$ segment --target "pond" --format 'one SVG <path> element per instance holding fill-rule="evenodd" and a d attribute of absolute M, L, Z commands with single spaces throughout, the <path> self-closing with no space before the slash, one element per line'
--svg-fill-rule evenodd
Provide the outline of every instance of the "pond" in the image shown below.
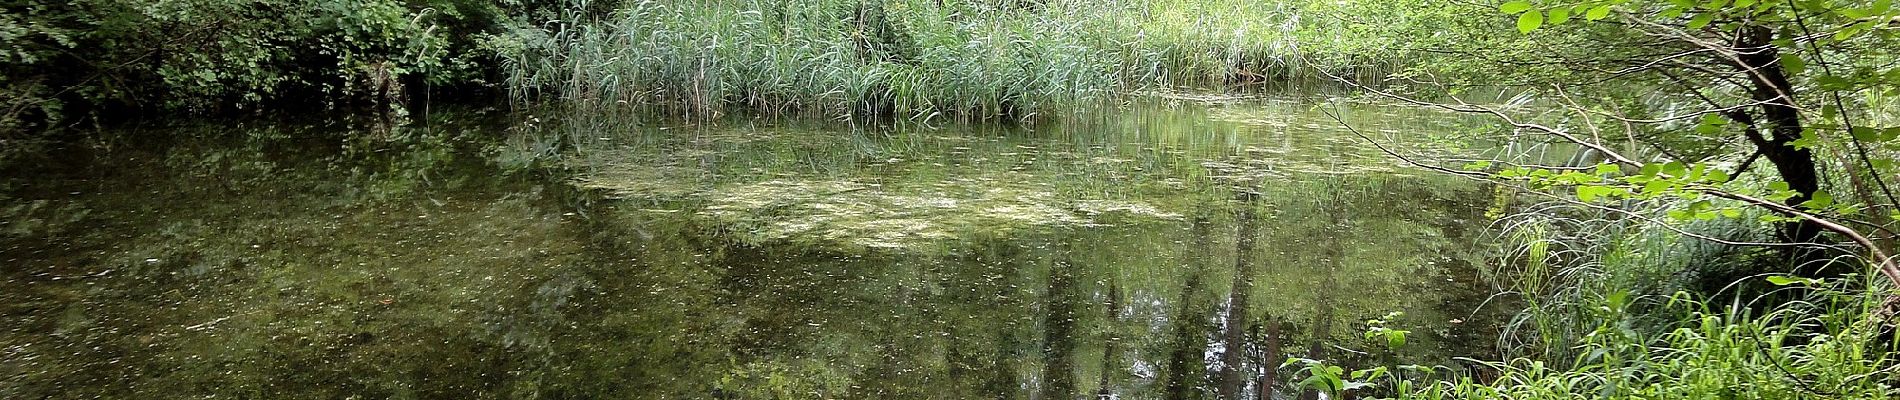
<path fill-rule="evenodd" d="M 1104 394 L 1126 398 L 1289 397 L 1297 392 L 1284 382 L 1299 366 L 1279 367 L 1288 355 L 1356 365 L 1458 365 L 1452 357 L 1490 354 L 1500 323 L 1483 306 L 1491 289 L 1481 282 L 1492 188 L 1404 167 L 1339 126 L 1332 112 L 1364 132 L 1432 150 L 1435 137 L 1476 125 L 1460 117 L 1410 107 L 1292 98 L 1220 101 L 1143 100 L 1112 111 L 1016 125 L 884 124 L 730 117 L 712 123 L 557 111 L 465 110 L 430 114 L 398 129 L 331 123 L 234 121 L 128 128 L 6 167 L 0 200 L 0 398 L 1081 398 Z M 1402 342 L 1364 334 L 1374 326 L 1409 331 Z"/>

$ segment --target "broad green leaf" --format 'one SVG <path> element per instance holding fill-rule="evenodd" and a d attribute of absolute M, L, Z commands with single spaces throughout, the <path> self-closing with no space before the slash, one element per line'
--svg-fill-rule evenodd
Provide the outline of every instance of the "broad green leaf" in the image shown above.
<path fill-rule="evenodd" d="M 1663 164 L 1661 168 L 1661 173 L 1676 177 L 1681 177 L 1685 175 L 1688 170 L 1688 166 L 1678 161 L 1672 161 Z"/>
<path fill-rule="evenodd" d="M 1870 127 L 1861 126 L 1855 127 L 1849 132 L 1854 140 L 1871 142 L 1880 141 L 1882 138 L 1881 131 Z"/>
<path fill-rule="evenodd" d="M 1644 185 L 1643 190 L 1644 194 L 1648 196 L 1659 196 L 1665 193 L 1669 188 L 1673 186 L 1670 181 L 1662 180 L 1655 180 Z"/>
<path fill-rule="evenodd" d="M 1834 200 L 1830 193 L 1818 191 L 1809 199 L 1801 204 L 1802 207 L 1812 209 L 1820 209 L 1830 207 L 1834 205 Z"/>
<path fill-rule="evenodd" d="M 1608 175 L 1621 172 L 1621 168 L 1617 164 L 1611 163 L 1604 163 L 1596 166 L 1596 173 L 1600 175 Z"/>
<path fill-rule="evenodd" d="M 1699 30 L 1709 25 L 1715 18 L 1716 14 L 1712 12 L 1702 12 L 1704 13 L 1699 13 L 1687 24 L 1687 28 L 1694 30 Z"/>
<path fill-rule="evenodd" d="M 1595 21 L 1604 19 L 1611 13 L 1611 6 L 1606 4 L 1597 6 L 1588 10 L 1585 15 L 1586 20 Z"/>
<path fill-rule="evenodd" d="M 1544 22 L 1544 16 L 1541 12 L 1535 11 L 1531 11 L 1523 14 L 1518 18 L 1516 25 L 1518 29 L 1521 33 L 1529 33 L 1541 27 Z"/>
<path fill-rule="evenodd" d="M 1592 202 L 1597 198 L 1598 198 L 1603 188 L 1596 186 L 1581 186 L 1576 189 L 1576 194 L 1579 200 L 1583 202 Z"/>
<path fill-rule="evenodd" d="M 1780 64 L 1788 75 L 1798 75 L 1805 71 L 1806 67 L 1805 61 L 1795 54 L 1785 53 L 1781 55 Z"/>
<path fill-rule="evenodd" d="M 1549 11 L 1549 24 L 1554 25 L 1562 24 L 1570 20 L 1571 14 L 1570 8 L 1557 8 Z"/>
<path fill-rule="evenodd" d="M 1507 2 L 1499 6 L 1499 11 L 1509 14 L 1518 14 L 1530 10 L 1534 7 L 1529 1 L 1523 0 L 1516 0 Z"/>
<path fill-rule="evenodd" d="M 1811 149 L 1816 147 L 1820 142 L 1819 136 L 1810 133 L 1802 136 L 1801 138 L 1788 142 L 1788 146 L 1798 149 Z"/>
<path fill-rule="evenodd" d="M 1707 171 L 1706 177 L 1705 175 L 1704 181 L 1717 184 L 1729 182 L 1730 178 L 1729 174 L 1719 169 L 1714 169 Z"/>

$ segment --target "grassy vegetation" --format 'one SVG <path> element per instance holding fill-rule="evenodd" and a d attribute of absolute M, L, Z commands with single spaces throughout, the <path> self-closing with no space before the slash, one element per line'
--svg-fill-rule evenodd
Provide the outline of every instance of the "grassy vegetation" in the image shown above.
<path fill-rule="evenodd" d="M 598 20 L 575 16 L 524 31 L 519 48 L 505 54 L 508 82 L 519 102 L 557 98 L 581 103 L 650 106 L 680 114 L 709 116 L 740 107 L 772 113 L 802 113 L 838 117 L 890 117 L 916 120 L 1022 118 L 1090 107 L 1136 90 L 1183 86 L 1206 88 L 1246 88 L 1323 80 L 1318 68 L 1370 80 L 1380 79 L 1401 60 L 1372 57 L 1391 41 L 1367 40 L 1344 30 L 1321 35 L 1304 29 L 1338 24 L 1319 15 L 1334 12 L 1294 2 L 1209 0 L 1051 1 L 937 1 L 933 0 L 772 2 L 756 0 L 636 2 Z"/>
<path fill-rule="evenodd" d="M 1598 323 L 1574 349 L 1584 354 L 1574 358 L 1543 361 L 1528 358 L 1483 364 L 1486 379 L 1465 378 L 1399 386 L 1403 399 L 1552 398 L 1658 399 L 1665 398 L 1788 399 L 1817 398 L 1842 399 L 1888 399 L 1900 394 L 1892 383 L 1893 343 L 1882 339 L 1882 332 L 1859 323 L 1878 302 L 1865 295 L 1826 292 L 1812 296 L 1813 301 L 1787 304 L 1761 314 L 1751 313 L 1747 307 L 1728 304 L 1720 305 L 1688 300 L 1688 294 L 1668 298 L 1660 314 L 1673 318 L 1656 333 L 1631 328 L 1625 315 L 1633 304 L 1614 296 L 1599 303 Z"/>
<path fill-rule="evenodd" d="M 1823 280 L 1771 274 L 1734 275 L 1776 253 L 1703 241 L 1621 214 L 1564 202 L 1535 202 L 1499 219 L 1498 232 L 1508 251 L 1489 278 L 1500 285 L 1495 302 L 1518 312 L 1499 338 L 1499 348 L 1516 356 L 1502 360 L 1468 360 L 1462 367 L 1389 365 L 1350 371 L 1325 362 L 1309 360 L 1297 379 L 1304 387 L 1337 395 L 1347 393 L 1397 399 L 1666 399 L 1689 398 L 1756 399 L 1885 399 L 1900 395 L 1892 327 L 1874 316 L 1889 292 L 1881 278 L 1858 275 Z M 1699 235 L 1737 241 L 1766 240 L 1755 222 L 1712 220 L 1692 224 L 1684 228 Z M 1658 218 L 1692 203 L 1681 199 L 1662 199 L 1628 206 L 1645 216 Z"/>

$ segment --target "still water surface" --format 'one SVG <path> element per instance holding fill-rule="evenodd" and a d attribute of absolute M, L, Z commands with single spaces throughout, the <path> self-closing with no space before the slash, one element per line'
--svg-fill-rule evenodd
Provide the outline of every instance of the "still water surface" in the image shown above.
<path fill-rule="evenodd" d="M 1497 328 L 1479 309 L 1487 293 L 1475 275 L 1486 256 L 1485 187 L 1398 166 L 1316 109 L 1334 110 L 1363 131 L 1417 142 L 1469 126 L 1457 117 L 1404 107 L 1275 100 L 1215 104 L 1163 102 L 1029 126 L 855 126 L 844 122 L 739 120 L 710 124 L 490 111 L 441 114 L 391 131 L 337 124 L 231 123 L 132 129 L 6 167 L 0 203 L 0 398 L 1078 398 L 1103 394 L 1132 398 L 1295 396 L 1284 382 L 1298 367 L 1276 368 L 1287 355 L 1356 365 L 1455 364 L 1451 357 L 1486 354 Z M 1413 331 L 1402 346 L 1363 336 L 1368 320 L 1396 313 L 1385 326 Z"/>

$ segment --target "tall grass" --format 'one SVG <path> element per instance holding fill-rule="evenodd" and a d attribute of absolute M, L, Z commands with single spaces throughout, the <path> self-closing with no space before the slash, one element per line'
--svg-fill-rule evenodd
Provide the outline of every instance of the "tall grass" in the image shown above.
<path fill-rule="evenodd" d="M 1673 316 L 1667 328 L 1653 334 L 1629 326 L 1625 317 L 1633 304 L 1612 300 L 1595 303 L 1599 322 L 1576 345 L 1578 356 L 1544 362 L 1530 359 L 1483 363 L 1479 368 L 1488 372 L 1444 380 L 1428 374 L 1397 384 L 1397 399 L 1560 399 L 1583 398 L 1614 399 L 1888 399 L 1900 396 L 1895 387 L 1894 344 L 1880 331 L 1859 322 L 1881 301 L 1875 296 L 1828 290 L 1802 301 L 1782 305 L 1759 315 L 1743 304 L 1718 305 L 1692 300 L 1686 295 L 1674 296 L 1655 313 Z"/>
<path fill-rule="evenodd" d="M 560 99 L 574 104 L 646 106 L 681 115 L 712 116 L 738 108 L 775 114 L 806 113 L 842 118 L 879 117 L 923 120 L 1021 118 L 1093 107 L 1135 90 L 1175 86 L 1234 87 L 1321 77 L 1306 67 L 1290 32 L 1299 27 L 1299 12 L 1287 3 L 1231 0 L 1009 1 L 937 0 L 825 0 L 794 2 L 758 0 L 647 0 L 633 2 L 609 16 L 593 19 L 577 15 L 524 30 L 518 50 L 506 54 L 508 81 L 517 101 Z"/>
<path fill-rule="evenodd" d="M 1309 359 L 1303 385 L 1323 391 L 1402 399 L 1900 399 L 1900 363 L 1891 325 L 1874 317 L 1893 288 L 1875 276 L 1852 275 L 1836 280 L 1768 279 L 1766 275 L 1737 275 L 1727 269 L 1755 270 L 1735 264 L 1766 255 L 1695 239 L 1637 218 L 1686 206 L 1685 200 L 1669 199 L 1622 205 L 1634 215 L 1556 202 L 1531 204 L 1499 219 L 1499 229 L 1509 249 L 1489 279 L 1503 284 L 1500 291 L 1525 306 L 1501 334 L 1501 347 L 1517 356 L 1504 361 L 1468 360 L 1463 367 L 1386 366 L 1350 372 Z M 1757 240 L 1762 227 L 1751 219 L 1700 221 L 1680 228 L 1696 234 L 1741 241 Z"/>

